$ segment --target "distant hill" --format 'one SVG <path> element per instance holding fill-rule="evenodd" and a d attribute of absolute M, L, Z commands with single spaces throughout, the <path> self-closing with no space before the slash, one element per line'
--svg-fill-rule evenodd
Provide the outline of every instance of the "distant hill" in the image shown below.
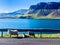
<path fill-rule="evenodd" d="M 19 14 L 20 15 L 24 15 L 24 13 L 29 9 L 21 9 L 13 12 L 7 13 L 0 13 L 0 18 L 3 17 L 14 17 Z"/>
<path fill-rule="evenodd" d="M 18 10 L 12 13 L 24 15 L 25 12 L 29 10 L 27 9 L 22 9 Z"/>
<path fill-rule="evenodd" d="M 40 16 L 44 17 L 42 16 L 53 17 L 59 17 L 60 15 L 60 2 L 39 2 L 41 3 L 37 3 L 36 5 L 31 5 L 29 9 L 25 14 L 30 15 L 34 17 L 34 16 L 39 17 L 39 16 L 42 17 Z"/>

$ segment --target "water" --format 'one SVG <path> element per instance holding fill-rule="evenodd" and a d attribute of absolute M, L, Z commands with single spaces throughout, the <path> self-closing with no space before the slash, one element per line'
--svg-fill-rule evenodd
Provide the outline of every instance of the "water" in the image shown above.
<path fill-rule="evenodd" d="M 60 19 L 56 20 L 58 19 L 50 19 L 52 20 L 48 19 L 0 19 L 0 29 L 4 29 L 8 28 L 11 29 L 9 28 L 14 29 L 30 29 L 34 28 L 32 29 L 37 28 L 44 28 L 47 29 L 45 28 L 54 29 L 60 29 Z"/>

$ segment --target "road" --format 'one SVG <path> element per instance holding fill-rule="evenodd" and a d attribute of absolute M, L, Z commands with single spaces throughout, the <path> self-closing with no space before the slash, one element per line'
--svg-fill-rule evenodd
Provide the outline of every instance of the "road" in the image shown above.
<path fill-rule="evenodd" d="M 40 39 L 28 38 L 17 39 L 15 38 L 0 38 L 0 45 L 60 45 L 60 39 Z"/>

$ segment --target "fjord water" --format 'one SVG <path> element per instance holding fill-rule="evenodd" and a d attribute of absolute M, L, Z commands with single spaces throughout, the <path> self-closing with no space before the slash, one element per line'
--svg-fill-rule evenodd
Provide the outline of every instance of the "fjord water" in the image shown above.
<path fill-rule="evenodd" d="M 7 29 L 5 28 L 10 29 L 10 28 L 13 29 L 31 29 L 38 28 L 36 29 L 40 28 L 45 29 L 43 28 L 47 29 L 45 28 L 52 29 L 60 29 L 60 19 L 0 19 L 0 29 Z"/>

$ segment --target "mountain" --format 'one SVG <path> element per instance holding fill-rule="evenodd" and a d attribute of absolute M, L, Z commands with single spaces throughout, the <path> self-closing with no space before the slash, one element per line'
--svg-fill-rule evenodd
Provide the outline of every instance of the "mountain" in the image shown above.
<path fill-rule="evenodd" d="M 29 9 L 25 14 L 26 16 L 26 14 L 29 15 L 34 16 L 32 17 L 36 16 L 37 17 L 45 16 L 49 17 L 47 16 L 55 17 L 59 17 L 60 15 L 60 2 L 41 2 L 39 3 L 35 4 L 37 5 L 31 5 Z"/>
<path fill-rule="evenodd" d="M 0 18 L 3 17 L 14 17 L 19 14 L 20 15 L 24 15 L 24 13 L 29 9 L 21 9 L 13 12 L 7 13 L 0 13 Z"/>
<path fill-rule="evenodd" d="M 24 13 L 29 9 L 22 9 L 18 10 L 12 13 L 24 15 Z"/>

